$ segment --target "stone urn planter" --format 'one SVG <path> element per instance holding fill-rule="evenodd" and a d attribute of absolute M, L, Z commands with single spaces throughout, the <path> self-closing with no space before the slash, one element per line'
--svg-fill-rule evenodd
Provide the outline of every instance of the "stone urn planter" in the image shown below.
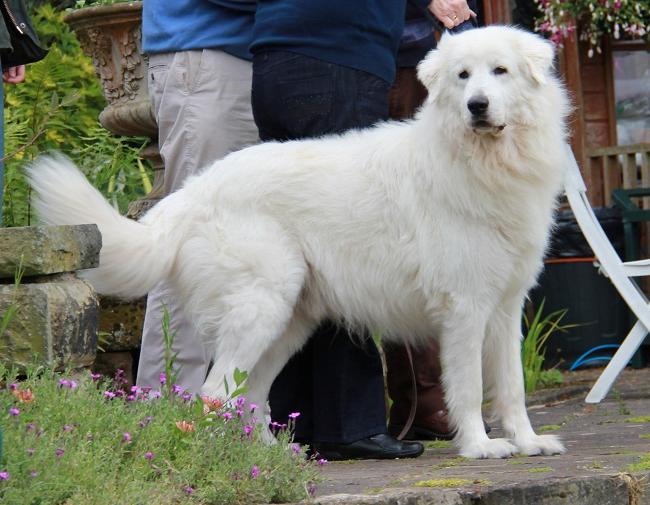
<path fill-rule="evenodd" d="M 142 53 L 141 36 L 142 1 L 137 1 L 87 7 L 73 11 L 65 16 L 65 21 L 75 32 L 85 53 L 92 59 L 94 67 L 101 82 L 108 105 L 100 114 L 99 121 L 106 129 L 117 135 L 150 137 L 153 142 L 142 151 L 142 156 L 152 161 L 155 170 L 154 187 L 151 193 L 144 199 L 133 203 L 129 210 L 129 216 L 137 217 L 162 197 L 162 185 L 163 167 L 157 145 L 157 127 L 147 89 L 147 57 Z"/>

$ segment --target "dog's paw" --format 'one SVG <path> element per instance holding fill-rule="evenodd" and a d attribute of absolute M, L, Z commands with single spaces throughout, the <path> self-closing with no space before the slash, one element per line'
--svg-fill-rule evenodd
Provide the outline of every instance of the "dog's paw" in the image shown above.
<path fill-rule="evenodd" d="M 460 455 L 464 457 L 478 459 L 484 459 L 488 458 L 492 459 L 499 458 L 505 458 L 511 456 L 517 452 L 517 447 L 508 440 L 504 438 L 491 439 L 487 438 L 484 440 L 467 444 L 462 444 L 460 450 Z"/>
<path fill-rule="evenodd" d="M 517 447 L 520 454 L 528 456 L 541 455 L 547 455 L 562 454 L 566 452 L 566 449 L 559 439 L 559 438 L 554 435 L 533 435 L 535 436 L 523 439 L 515 439 L 514 442 Z"/>

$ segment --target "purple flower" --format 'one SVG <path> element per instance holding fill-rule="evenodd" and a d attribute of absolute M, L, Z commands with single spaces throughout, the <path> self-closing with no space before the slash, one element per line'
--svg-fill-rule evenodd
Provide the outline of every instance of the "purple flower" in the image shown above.
<path fill-rule="evenodd" d="M 116 394 L 110 391 L 105 391 L 104 394 L 105 397 L 109 399 L 115 398 Z"/>
<path fill-rule="evenodd" d="M 69 425 L 64 425 L 63 427 L 63 431 L 68 432 L 72 430 L 73 428 L 73 426 Z"/>
<path fill-rule="evenodd" d="M 238 409 L 236 411 L 237 416 L 241 418 L 243 416 L 244 412 L 242 410 Z"/>
<path fill-rule="evenodd" d="M 58 457 L 62 457 L 65 452 L 65 450 L 61 448 L 57 448 L 55 452 L 55 455 Z"/>
<path fill-rule="evenodd" d="M 154 453 L 149 451 L 144 454 L 144 458 L 150 461 L 151 460 L 155 457 Z"/>
<path fill-rule="evenodd" d="M 33 423 L 31 422 L 26 425 L 26 430 L 28 431 L 32 431 L 36 429 L 36 425 Z"/>
<path fill-rule="evenodd" d="M 251 413 L 255 411 L 258 407 L 256 404 L 252 403 L 250 405 L 250 411 Z"/>
<path fill-rule="evenodd" d="M 5 481 L 9 480 L 9 472 L 7 471 L 1 471 L 0 474 L 0 480 Z"/>
<path fill-rule="evenodd" d="M 301 450 L 300 445 L 296 443 L 292 444 L 291 445 L 291 449 L 294 454 L 300 454 Z"/>
<path fill-rule="evenodd" d="M 228 412 L 225 412 L 222 414 L 225 419 L 228 420 L 232 419 L 232 413 Z"/>
<path fill-rule="evenodd" d="M 33 448 L 27 448 L 26 451 L 29 456 L 31 456 L 35 453 L 35 449 Z"/>
<path fill-rule="evenodd" d="M 182 399 L 187 402 L 189 402 L 191 399 L 192 401 L 193 396 L 190 392 L 186 392 L 182 394 Z"/>
<path fill-rule="evenodd" d="M 294 420 L 300 416 L 300 413 L 298 412 L 293 412 L 288 415 L 288 418 Z"/>
<path fill-rule="evenodd" d="M 9 385 L 9 389 L 13 391 L 13 390 L 17 390 L 18 389 L 18 385 L 15 383 L 13 383 Z"/>
<path fill-rule="evenodd" d="M 246 401 L 245 397 L 241 397 L 241 396 L 237 398 L 235 402 L 236 407 L 240 408 L 243 407 Z"/>
<path fill-rule="evenodd" d="M 97 373 L 95 373 L 91 372 L 90 374 L 91 378 L 93 381 L 97 381 L 101 378 L 101 374 Z"/>
<path fill-rule="evenodd" d="M 130 389 L 131 393 L 136 395 L 141 392 L 141 388 L 139 386 L 135 385 L 133 385 Z"/>
<path fill-rule="evenodd" d="M 313 483 L 309 483 L 307 487 L 308 494 L 312 497 L 314 497 L 316 493 L 316 485 Z"/>
<path fill-rule="evenodd" d="M 162 397 L 162 393 L 160 391 L 156 390 L 157 391 L 153 391 L 150 395 L 150 397 L 155 399 L 160 398 Z"/>
<path fill-rule="evenodd" d="M 9 408 L 9 415 L 15 417 L 19 416 L 20 412 L 20 410 L 16 407 L 13 406 Z"/>
<path fill-rule="evenodd" d="M 249 425 L 245 425 L 243 428 L 243 430 L 246 435 L 249 435 L 253 432 L 254 428 L 253 426 Z"/>
<path fill-rule="evenodd" d="M 131 441 L 132 437 L 131 436 L 128 432 L 124 432 L 123 434 L 122 441 L 126 443 L 132 442 Z"/>
<path fill-rule="evenodd" d="M 175 395 L 179 395 L 184 391 L 182 387 L 176 384 L 175 383 L 172 387 L 172 391 Z"/>
<path fill-rule="evenodd" d="M 72 389 L 76 389 L 79 385 L 73 380 L 64 379 L 60 379 L 58 382 L 60 387 L 65 388 Z"/>
<path fill-rule="evenodd" d="M 317 464 L 320 466 L 322 466 L 328 463 L 328 460 L 323 458 L 321 458 L 317 460 Z"/>
<path fill-rule="evenodd" d="M 189 495 L 191 495 L 194 491 L 194 489 L 192 487 L 188 486 L 184 488 L 184 492 Z"/>
<path fill-rule="evenodd" d="M 251 478 L 255 479 L 256 478 L 260 475 L 260 471 L 258 467 L 255 465 L 253 465 L 250 472 L 251 476 Z"/>
<path fill-rule="evenodd" d="M 37 471 L 33 470 L 30 473 L 30 477 L 34 478 L 38 476 L 39 473 Z"/>
<path fill-rule="evenodd" d="M 159 380 L 160 384 L 165 384 L 166 382 L 166 376 L 164 372 L 161 372 L 159 375 Z"/>

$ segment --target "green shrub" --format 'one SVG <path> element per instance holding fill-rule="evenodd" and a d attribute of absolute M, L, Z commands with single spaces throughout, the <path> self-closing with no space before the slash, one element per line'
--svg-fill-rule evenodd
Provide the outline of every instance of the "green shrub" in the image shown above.
<path fill-rule="evenodd" d="M 313 492 L 317 474 L 317 461 L 307 460 L 299 447 L 291 442 L 287 430 L 280 431 L 277 444 L 270 446 L 260 441 L 259 427 L 248 424 L 237 412 L 256 408 L 240 397 L 231 406 L 211 405 L 214 410 L 207 414 L 202 400 L 178 392 L 166 395 L 139 389 L 116 389 L 123 378 L 118 375 L 115 383 L 85 374 L 79 376 L 61 375 L 48 370 L 29 372 L 26 381 L 16 384 L 14 375 L 0 366 L 0 418 L 4 431 L 4 454 L 0 463 L 0 503 L 7 505 L 63 504 L 68 505 L 163 504 L 168 505 L 184 503 L 219 505 L 292 502 L 306 498 Z"/>
<path fill-rule="evenodd" d="M 46 4 L 36 9 L 32 18 L 44 45 L 49 46 L 49 52 L 45 59 L 28 67 L 26 81 L 16 86 L 5 86 L 5 151 L 9 157 L 5 163 L 5 195 L 3 205 L 4 225 L 9 226 L 22 226 L 31 224 L 32 218 L 29 205 L 29 189 L 23 177 L 23 165 L 43 152 L 58 150 L 70 156 L 98 188 L 124 213 L 128 202 L 146 194 L 149 168 L 143 177 L 138 164 L 138 152 L 146 139 L 118 137 L 111 135 L 98 125 L 98 116 L 106 103 L 90 59 L 84 55 L 74 34 L 63 21 L 63 13 Z"/>

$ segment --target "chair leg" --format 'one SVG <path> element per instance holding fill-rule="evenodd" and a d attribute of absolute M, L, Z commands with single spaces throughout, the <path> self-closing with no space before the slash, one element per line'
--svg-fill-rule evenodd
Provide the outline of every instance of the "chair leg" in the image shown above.
<path fill-rule="evenodd" d="M 607 394 L 619 374 L 629 362 L 636 351 L 640 346 L 648 333 L 648 329 L 638 320 L 619 348 L 586 397 L 586 403 L 600 403 Z"/>

